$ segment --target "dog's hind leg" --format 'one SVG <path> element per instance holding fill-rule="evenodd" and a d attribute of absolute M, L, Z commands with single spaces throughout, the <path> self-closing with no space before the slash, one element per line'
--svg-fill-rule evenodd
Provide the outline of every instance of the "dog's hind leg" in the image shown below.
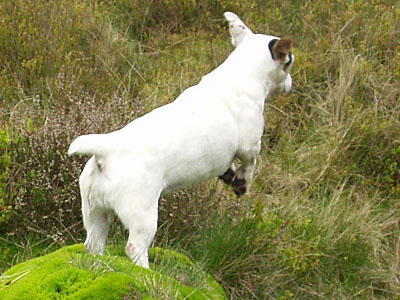
<path fill-rule="evenodd" d="M 103 254 L 105 249 L 106 240 L 108 235 L 109 228 L 113 218 L 112 211 L 100 208 L 89 209 L 86 204 L 85 205 L 83 200 L 83 207 L 82 205 L 84 227 L 86 228 L 87 234 L 86 240 L 84 245 L 86 250 L 93 254 Z"/>
<path fill-rule="evenodd" d="M 120 206 L 115 209 L 123 224 L 129 231 L 129 235 L 125 251 L 128 257 L 136 264 L 145 268 L 149 268 L 148 254 L 148 250 L 155 236 L 157 228 L 158 208 L 158 200 L 161 190 L 156 191 L 143 186 L 141 193 L 128 194 L 129 199 L 122 199 Z"/>
<path fill-rule="evenodd" d="M 83 222 L 87 233 L 87 237 L 85 243 L 85 249 L 93 254 L 102 254 L 104 253 L 106 241 L 110 225 L 113 218 L 113 214 L 111 210 L 103 207 L 96 206 L 97 202 L 91 192 L 93 188 L 93 178 L 96 173 L 96 167 L 94 158 L 91 158 L 86 165 L 80 177 L 79 181 L 81 193 Z"/>

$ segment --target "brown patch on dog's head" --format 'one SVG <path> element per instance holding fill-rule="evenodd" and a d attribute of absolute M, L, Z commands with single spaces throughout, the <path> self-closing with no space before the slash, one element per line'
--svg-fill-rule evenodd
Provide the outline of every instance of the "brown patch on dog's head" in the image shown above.
<path fill-rule="evenodd" d="M 293 40 L 291 39 L 279 39 L 274 45 L 272 50 L 274 58 L 277 59 L 278 59 L 284 62 L 286 57 L 290 52 L 293 46 Z"/>

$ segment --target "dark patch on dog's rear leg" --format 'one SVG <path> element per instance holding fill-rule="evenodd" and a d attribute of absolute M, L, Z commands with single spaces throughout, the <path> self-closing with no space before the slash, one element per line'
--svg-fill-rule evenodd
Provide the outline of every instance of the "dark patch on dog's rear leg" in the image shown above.
<path fill-rule="evenodd" d="M 239 197 L 245 193 L 247 189 L 247 187 L 245 179 L 236 178 L 231 182 L 234 191 L 237 196 L 238 197 Z"/>
<path fill-rule="evenodd" d="M 223 182 L 227 184 L 231 184 L 235 176 L 235 175 L 234 171 L 230 168 L 222 175 L 218 177 L 223 181 Z"/>

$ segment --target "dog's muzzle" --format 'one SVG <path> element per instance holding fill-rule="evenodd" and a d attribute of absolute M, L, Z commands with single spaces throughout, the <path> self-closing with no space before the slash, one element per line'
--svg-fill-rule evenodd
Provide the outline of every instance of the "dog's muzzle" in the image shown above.
<path fill-rule="evenodd" d="M 292 79 L 290 74 L 287 74 L 287 75 L 282 85 L 282 92 L 289 92 L 291 90 L 292 84 Z"/>

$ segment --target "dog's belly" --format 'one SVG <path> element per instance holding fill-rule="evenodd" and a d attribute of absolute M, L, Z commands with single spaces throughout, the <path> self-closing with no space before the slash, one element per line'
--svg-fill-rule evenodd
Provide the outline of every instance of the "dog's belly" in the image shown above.
<path fill-rule="evenodd" d="M 164 173 L 164 192 L 168 192 L 210 179 L 223 174 L 230 166 L 234 158 L 238 148 L 237 141 L 237 137 L 234 129 L 229 130 L 218 126 L 207 132 L 199 132 L 195 134 L 186 133 L 185 138 L 173 141 L 172 140 L 167 149 L 162 150 L 165 164 Z"/>
<path fill-rule="evenodd" d="M 224 149 L 213 146 L 212 148 L 196 148 L 195 146 L 188 152 L 180 154 L 180 160 L 170 159 L 164 172 L 164 186 L 163 193 L 171 192 L 191 185 L 197 183 L 205 181 L 209 179 L 223 174 L 230 166 L 234 158 L 235 154 L 233 143 Z"/>

